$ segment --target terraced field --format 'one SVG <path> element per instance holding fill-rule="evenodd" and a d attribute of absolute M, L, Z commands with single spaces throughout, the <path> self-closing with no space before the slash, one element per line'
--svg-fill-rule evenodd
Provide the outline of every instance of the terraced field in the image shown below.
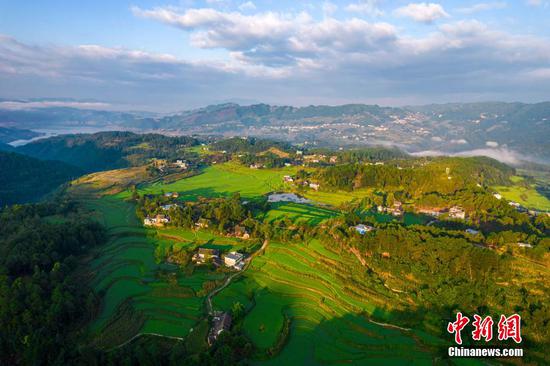
<path fill-rule="evenodd" d="M 243 250 L 253 250 L 261 246 L 261 242 L 253 240 L 244 240 L 232 237 L 221 237 L 207 230 L 194 231 L 189 229 L 169 227 L 157 230 L 157 234 L 160 238 L 165 239 L 170 241 L 170 244 L 179 249 L 185 247 L 193 248 L 199 246 L 209 247 L 213 249 L 218 249 L 222 251 L 234 250 L 238 251 Z"/>
<path fill-rule="evenodd" d="M 538 191 L 536 185 L 530 185 L 524 184 L 524 178 L 518 176 L 514 176 L 510 179 L 514 185 L 508 186 L 497 186 L 492 188 L 508 200 L 518 202 L 523 206 L 532 209 L 544 211 L 550 211 L 550 199 L 549 199 Z"/>
<path fill-rule="evenodd" d="M 350 192 L 344 191 L 337 191 L 331 192 L 310 190 L 306 191 L 303 195 L 307 198 L 314 202 L 319 202 L 330 205 L 334 206 L 338 206 L 343 203 L 349 202 L 355 200 L 359 200 L 363 198 L 368 195 L 372 194 L 372 189 L 359 189 Z"/>
<path fill-rule="evenodd" d="M 214 309 L 229 311 L 237 301 L 245 306 L 246 312 L 242 326 L 257 348 L 255 362 L 263 364 L 291 364 L 310 365 L 342 363 L 361 364 L 431 364 L 440 353 L 437 347 L 449 344 L 419 331 L 407 330 L 371 321 L 371 316 L 391 324 L 393 318 L 388 309 L 399 310 L 405 300 L 389 289 L 374 275 L 370 274 L 350 252 L 334 253 L 315 240 L 307 244 L 284 244 L 273 242 L 252 261 L 248 269 L 213 298 Z M 109 242 L 97 251 L 89 264 L 93 286 L 102 298 L 101 308 L 90 329 L 95 343 L 99 347 L 110 348 L 123 344 L 139 334 L 154 334 L 182 339 L 204 322 L 206 290 L 205 285 L 220 284 L 226 276 L 203 267 L 188 266 L 184 268 L 155 261 L 156 255 L 171 247 L 191 249 L 199 245 L 207 245 L 224 250 L 232 249 L 254 251 L 261 243 L 214 235 L 207 231 L 195 231 L 172 228 L 156 230 L 143 228 L 136 218 L 133 205 L 123 200 L 130 193 L 126 191 L 112 195 L 78 197 L 108 229 Z M 195 200 L 198 196 L 213 197 L 239 192 L 243 197 L 253 199 L 282 187 L 282 175 L 291 174 L 289 170 L 254 170 L 229 163 L 207 168 L 202 174 L 170 184 L 157 184 L 141 187 L 141 193 L 179 192 L 182 200 Z M 304 220 L 315 225 L 338 214 L 335 210 L 316 206 L 290 203 L 277 203 L 266 215 L 266 219 L 273 220 L 287 216 L 292 220 Z M 414 224 L 414 218 L 405 218 L 405 224 Z"/>
<path fill-rule="evenodd" d="M 287 218 L 295 222 L 299 221 L 302 222 L 306 222 L 312 225 L 317 225 L 323 221 L 329 219 L 338 215 L 339 213 L 331 209 L 329 209 L 311 205 L 287 202 L 272 203 L 272 209 L 266 213 L 264 219 L 270 222 L 282 219 Z"/>
<path fill-rule="evenodd" d="M 337 363 L 368 364 L 397 364 L 410 363 L 431 364 L 436 346 L 442 343 L 420 332 L 404 330 L 369 322 L 369 315 L 375 313 L 379 314 L 386 303 L 399 302 L 397 295 L 390 292 L 383 298 L 362 284 L 363 278 L 354 278 L 353 273 L 357 273 L 358 261 L 352 257 L 330 252 L 317 242 L 313 241 L 308 244 L 284 244 L 272 242 L 263 255 L 257 257 L 244 275 L 214 298 L 214 308 L 229 309 L 236 302 L 243 304 L 247 310 L 243 325 L 245 333 L 249 335 L 259 350 L 259 358 L 269 353 L 277 355 L 260 363 L 265 364 L 289 364 L 312 365 Z"/>
<path fill-rule="evenodd" d="M 178 266 L 157 263 L 155 259 L 155 251 L 171 245 L 195 247 L 204 243 L 230 247 L 237 244 L 237 240 L 226 240 L 207 233 L 194 235 L 192 231 L 173 230 L 168 237 L 179 236 L 182 240 L 176 240 L 158 235 L 156 231 L 142 228 L 134 213 L 134 206 L 113 196 L 104 196 L 100 198 L 84 200 L 87 207 L 95 212 L 98 219 L 108 228 L 109 242 L 94 254 L 94 258 L 89 264 L 93 286 L 102 297 L 101 308 L 91 327 L 98 346 L 111 347 L 122 344 L 138 334 L 156 334 L 183 339 L 204 315 L 204 300 L 207 293 L 202 287 L 206 282 L 223 281 L 224 273 L 211 272 L 208 268 L 190 266 L 182 270 Z"/>
<path fill-rule="evenodd" d="M 282 188 L 284 175 L 294 174 L 296 171 L 296 167 L 291 167 L 279 169 L 252 169 L 233 162 L 210 166 L 198 175 L 167 184 L 160 182 L 138 188 L 140 193 L 157 194 L 163 192 L 180 192 L 180 200 L 195 200 L 198 196 L 207 197 L 217 197 L 226 196 L 239 191 L 242 197 L 251 199 Z M 131 192 L 127 191 L 118 195 L 121 199 L 129 196 Z"/>

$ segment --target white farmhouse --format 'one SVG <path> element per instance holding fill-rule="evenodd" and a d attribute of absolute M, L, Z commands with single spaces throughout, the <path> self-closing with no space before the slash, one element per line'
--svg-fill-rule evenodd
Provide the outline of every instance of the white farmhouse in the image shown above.
<path fill-rule="evenodd" d="M 241 263 L 243 262 L 244 256 L 244 255 L 238 252 L 231 252 L 227 254 L 226 254 L 224 258 L 224 262 L 227 267 L 231 267 L 239 269 L 238 267 L 242 268 Z"/>
<path fill-rule="evenodd" d="M 186 161 L 179 159 L 173 164 L 177 167 L 184 170 L 188 169 L 188 165 Z"/>
<path fill-rule="evenodd" d="M 449 216 L 450 218 L 461 219 L 465 219 L 466 215 L 466 214 L 462 207 L 458 206 L 454 206 L 449 209 Z"/>
<path fill-rule="evenodd" d="M 320 185 L 316 183 L 309 183 L 309 187 L 317 191 L 320 187 Z"/>

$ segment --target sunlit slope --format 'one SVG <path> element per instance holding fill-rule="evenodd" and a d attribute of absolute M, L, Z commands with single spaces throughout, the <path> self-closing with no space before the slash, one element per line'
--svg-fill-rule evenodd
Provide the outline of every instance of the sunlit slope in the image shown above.
<path fill-rule="evenodd" d="M 97 250 L 88 264 L 88 277 L 97 293 L 101 296 L 101 307 L 90 329 L 96 346 L 110 348 L 122 344 L 138 334 L 156 334 L 170 337 L 185 338 L 203 316 L 204 299 L 207 293 L 203 288 L 206 282 L 217 283 L 223 279 L 224 275 L 212 272 L 205 268 L 185 268 L 158 262 L 156 252 L 162 252 L 164 247 L 175 243 L 181 247 L 188 246 L 192 247 L 207 242 L 216 244 L 217 237 L 200 238 L 191 233 L 180 233 L 181 239 L 169 241 L 158 236 L 155 230 L 144 229 L 136 217 L 134 205 L 111 195 L 99 196 L 87 187 L 81 188 L 75 187 L 72 194 L 74 198 L 78 198 L 108 230 L 109 242 Z"/>
<path fill-rule="evenodd" d="M 422 307 L 447 295 L 454 296 L 460 287 L 434 275 L 434 268 L 448 274 L 449 270 L 431 259 L 440 257 L 447 266 L 451 261 L 449 247 L 425 244 L 426 234 L 413 246 L 399 254 L 398 248 L 405 248 L 403 236 L 396 235 L 395 240 L 390 236 L 373 249 L 354 254 L 350 246 L 334 244 L 330 250 L 315 240 L 304 243 L 280 243 L 272 239 L 266 250 L 254 258 L 250 267 L 227 287 L 213 298 L 214 308 L 231 311 L 236 303 L 244 304 L 243 329 L 257 348 L 255 362 L 271 364 L 432 364 L 450 344 L 450 338 L 445 338 L 445 319 Z M 98 250 L 89 264 L 91 282 L 103 301 L 96 320 L 91 328 L 96 344 L 105 348 L 117 346 L 142 333 L 156 334 L 169 337 L 184 338 L 206 318 L 204 303 L 207 292 L 222 282 L 225 275 L 204 269 L 170 266 L 158 257 L 165 247 L 175 245 L 191 249 L 206 244 L 225 250 L 243 250 L 247 244 L 234 238 L 218 236 L 210 232 L 173 228 L 145 230 L 135 216 L 133 204 L 125 200 L 131 193 L 125 184 L 123 192 L 110 184 L 98 185 L 85 179 L 73 186 L 74 196 L 86 205 L 108 229 L 110 242 Z M 195 200 L 198 196 L 215 197 L 240 192 L 248 201 L 275 190 L 287 190 L 283 183 L 282 175 L 291 174 L 290 169 L 256 170 L 230 163 L 208 167 L 201 174 L 169 184 L 156 183 L 139 185 L 140 194 L 179 191 L 181 200 Z M 498 282 L 499 291 L 506 294 L 508 303 L 521 304 L 519 288 L 523 286 L 532 294 L 544 294 L 549 264 L 520 257 L 520 251 L 506 257 L 515 277 L 511 280 L 490 279 Z M 294 222 L 302 220 L 318 225 L 341 213 L 328 206 L 278 203 L 265 213 L 255 215 L 273 222 L 287 217 Z M 481 254 L 495 253 L 463 243 L 462 253 L 485 261 Z M 406 213 L 401 224 L 395 228 L 427 223 L 425 218 Z M 442 323 L 425 327 L 422 316 L 435 318 Z M 391 221 L 392 216 L 375 214 L 377 222 Z M 385 251 L 391 252 L 391 259 L 371 256 Z M 434 289 L 447 288 L 451 291 L 426 291 L 432 284 Z M 414 329 L 403 329 L 393 325 L 411 324 Z M 432 270 L 424 270 L 424 263 L 435 263 Z M 440 340 L 417 329 L 440 335 Z M 102 195 L 90 194 L 99 188 Z M 420 319 L 416 322 L 407 322 L 408 318 Z"/>
<path fill-rule="evenodd" d="M 307 365 L 340 363 L 363 364 L 400 364 L 414 362 L 427 365 L 432 362 L 438 344 L 442 343 L 419 332 L 380 325 L 369 321 L 369 314 L 376 314 L 391 321 L 391 315 L 379 310 L 390 304 L 399 302 L 397 295 L 387 292 L 387 296 L 381 296 L 384 290 L 372 291 L 359 282 L 361 277 L 355 274 L 363 271 L 352 256 L 339 254 L 329 251 L 316 241 L 312 241 L 309 245 L 270 243 L 264 254 L 257 257 L 242 278 L 221 292 L 214 300 L 215 307 L 228 310 L 238 301 L 246 307 L 243 329 L 259 350 L 259 354 L 277 354 L 265 364 L 294 364 Z"/>
<path fill-rule="evenodd" d="M 512 201 L 518 202 L 523 206 L 532 209 L 547 211 L 550 211 L 550 199 L 549 199 L 538 191 L 536 185 L 532 184 L 527 184 L 524 182 L 524 178 L 518 176 L 514 176 L 510 179 L 513 184 L 509 186 L 495 186 L 494 189 L 506 199 Z"/>
<path fill-rule="evenodd" d="M 279 169 L 254 169 L 230 162 L 228 163 L 220 164 L 207 167 L 197 175 L 171 183 L 166 184 L 161 182 L 139 186 L 139 193 L 152 194 L 158 194 L 162 192 L 179 192 L 181 200 L 193 200 L 200 196 L 205 197 L 216 197 L 225 196 L 238 191 L 242 197 L 249 198 L 257 197 L 283 188 L 283 179 L 284 175 L 295 174 L 296 167 L 291 167 Z M 126 191 L 118 195 L 121 199 L 129 196 L 132 192 Z"/>

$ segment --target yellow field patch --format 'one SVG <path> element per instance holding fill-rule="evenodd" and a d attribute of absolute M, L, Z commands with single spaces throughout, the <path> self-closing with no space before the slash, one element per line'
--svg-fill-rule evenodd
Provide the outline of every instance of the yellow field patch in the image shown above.
<path fill-rule="evenodd" d="M 104 194 L 114 194 L 126 189 L 131 186 L 142 182 L 147 179 L 148 173 L 147 175 L 146 166 L 139 167 L 127 168 L 94 173 L 82 177 L 75 180 L 70 184 L 73 186 L 87 186 L 97 190 L 101 190 L 105 191 Z"/>

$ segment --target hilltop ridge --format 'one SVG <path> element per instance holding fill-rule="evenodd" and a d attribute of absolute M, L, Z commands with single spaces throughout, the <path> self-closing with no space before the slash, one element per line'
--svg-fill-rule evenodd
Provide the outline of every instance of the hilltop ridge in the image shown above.
<path fill-rule="evenodd" d="M 377 105 L 351 104 L 336 106 L 321 105 L 300 107 L 259 104 L 244 106 L 232 103 L 221 104 L 169 114 L 154 114 L 142 112 L 120 112 L 59 107 L 12 110 L 0 109 L 0 125 L 31 129 L 68 129 L 72 131 L 91 127 L 97 130 L 130 130 L 136 132 L 158 132 L 163 134 L 233 136 L 253 136 L 287 141 L 292 143 L 313 146 L 367 146 L 380 145 L 397 147 L 412 153 L 433 154 L 487 155 L 512 163 L 527 160 L 542 163 L 550 162 L 550 152 L 546 137 L 550 135 L 550 102 L 531 104 L 519 103 L 488 102 L 484 103 L 457 103 L 399 107 L 386 107 Z"/>

